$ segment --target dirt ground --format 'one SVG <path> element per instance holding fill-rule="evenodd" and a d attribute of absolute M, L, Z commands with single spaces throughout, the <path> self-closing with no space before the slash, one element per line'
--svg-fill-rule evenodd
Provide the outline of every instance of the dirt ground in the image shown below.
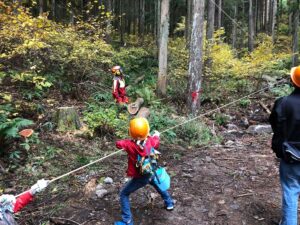
<path fill-rule="evenodd" d="M 170 191 L 176 202 L 176 208 L 170 213 L 163 208 L 163 203 L 160 197 L 156 195 L 155 190 L 151 187 L 139 190 L 131 196 L 132 209 L 135 224 L 148 225 L 214 225 L 220 224 L 241 225 L 264 225 L 277 224 L 280 216 L 280 190 L 278 176 L 278 162 L 275 158 L 270 148 L 270 135 L 251 135 L 245 133 L 228 141 L 224 140 L 224 144 L 196 149 L 162 145 L 161 150 L 164 156 L 162 162 L 167 165 L 167 170 L 173 178 Z M 87 196 L 83 194 L 83 185 L 79 185 L 79 178 L 84 172 L 74 177 L 72 182 L 69 181 L 68 190 L 64 190 L 61 195 L 51 197 L 50 191 L 37 199 L 33 204 L 20 214 L 19 224 L 79 224 L 83 225 L 112 224 L 116 220 L 120 219 L 120 209 L 118 199 L 118 193 L 124 182 L 124 176 L 126 156 L 122 155 L 120 161 L 120 156 L 115 156 L 110 160 L 102 162 L 109 168 L 93 175 L 97 178 L 108 176 L 114 179 L 113 184 L 105 186 L 109 193 L 102 199 Z M 42 221 L 52 221 L 51 223 Z M 90 177 L 86 181 L 90 181 Z"/>

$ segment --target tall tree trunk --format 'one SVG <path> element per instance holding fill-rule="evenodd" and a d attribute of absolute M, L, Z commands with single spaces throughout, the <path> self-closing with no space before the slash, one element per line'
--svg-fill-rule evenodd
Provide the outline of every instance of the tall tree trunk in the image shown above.
<path fill-rule="evenodd" d="M 268 0 L 265 0 L 264 3 L 264 10 L 265 8 L 264 13 L 264 30 L 267 31 L 268 17 Z"/>
<path fill-rule="evenodd" d="M 187 104 L 190 114 L 196 115 L 200 107 L 200 99 L 199 95 L 201 90 L 202 80 L 202 63 L 203 57 L 202 59 L 203 50 L 202 52 L 203 44 L 203 36 L 204 14 L 204 9 L 205 7 L 204 0 L 194 0 L 193 3 L 194 3 L 192 32 L 190 46 L 190 51 L 189 68 L 188 73 L 189 77 L 188 84 L 188 89 Z"/>
<path fill-rule="evenodd" d="M 169 26 L 169 14 L 170 0 L 162 0 L 161 5 L 161 14 L 160 35 L 159 56 L 159 68 L 157 84 L 157 92 L 158 96 L 165 96 L 167 88 L 166 89 L 167 75 L 167 66 L 168 54 L 167 50 L 168 46 Z"/>
<path fill-rule="evenodd" d="M 248 21 L 249 19 L 248 26 L 248 49 L 251 53 L 253 51 L 254 47 L 254 29 L 253 12 L 253 0 L 249 0 L 249 16 Z"/>
<path fill-rule="evenodd" d="M 142 39 L 143 39 L 143 38 L 145 31 L 145 0 L 139 0 L 140 2 L 140 16 L 139 21 L 140 19 L 139 24 L 139 34 Z"/>
<path fill-rule="evenodd" d="M 236 1 L 234 8 L 234 19 L 233 23 L 232 36 L 232 47 L 235 48 L 236 48 L 237 44 L 237 14 L 238 8 L 238 4 Z"/>
<path fill-rule="evenodd" d="M 208 0 L 208 11 L 207 26 L 207 30 L 206 34 L 207 44 L 206 51 L 207 59 L 205 63 L 205 67 L 207 68 L 211 68 L 212 64 L 212 59 L 210 55 L 211 55 L 211 48 L 213 40 L 214 29 L 215 5 L 212 1 L 213 0 Z"/>
<path fill-rule="evenodd" d="M 273 1 L 272 6 L 272 18 L 273 16 L 272 21 L 271 31 L 272 37 L 272 42 L 275 43 L 275 27 L 276 23 L 277 9 L 277 0 L 271 0 Z"/>
<path fill-rule="evenodd" d="M 133 3 L 132 9 L 133 7 L 133 34 L 136 35 L 136 27 L 137 23 L 136 25 L 137 20 L 136 17 L 137 15 L 136 10 L 137 6 L 136 8 L 137 3 L 135 0 Z"/>
<path fill-rule="evenodd" d="M 160 48 L 160 41 L 161 37 L 160 39 L 161 31 L 161 1 L 163 0 L 157 0 L 158 3 L 157 8 L 158 6 L 157 11 L 158 15 L 157 16 L 157 46 L 159 50 Z"/>
<path fill-rule="evenodd" d="M 254 24 L 254 31 L 255 35 L 257 34 L 258 30 L 258 20 L 259 22 L 258 16 L 259 18 L 258 11 L 259 7 L 258 0 L 255 0 L 255 9 Z"/>
<path fill-rule="evenodd" d="M 124 22 L 125 19 L 123 14 L 124 10 L 124 0 L 119 0 L 119 8 L 120 12 L 119 10 L 120 14 L 119 12 L 120 18 L 119 26 L 120 36 L 120 45 L 123 46 L 124 44 L 124 24 L 125 20 Z"/>
<path fill-rule="evenodd" d="M 44 10 L 44 0 L 39 0 L 39 15 L 41 16 L 43 14 Z"/>
<path fill-rule="evenodd" d="M 222 27 L 222 0 L 219 0 L 218 9 L 218 14 L 217 27 L 218 29 Z"/>
<path fill-rule="evenodd" d="M 54 20 L 56 19 L 56 4 L 55 0 L 51 0 L 51 19 Z"/>
<path fill-rule="evenodd" d="M 190 41 L 191 36 L 191 32 L 192 18 L 193 14 L 192 16 L 193 10 L 193 0 L 186 0 L 187 10 L 186 16 L 185 31 L 186 45 L 188 49 Z"/>
<path fill-rule="evenodd" d="M 296 6 L 297 7 L 293 7 L 293 30 L 292 47 L 292 54 L 293 52 L 292 59 L 292 66 L 297 66 L 298 64 L 299 47 L 298 44 L 298 36 L 299 18 L 299 0 L 295 0 Z"/>
<path fill-rule="evenodd" d="M 206 36 L 207 40 L 211 40 L 213 38 L 214 30 L 214 26 L 215 10 L 215 4 L 211 1 L 213 0 L 208 0 L 208 10 L 207 27 L 207 34 Z"/>
<path fill-rule="evenodd" d="M 112 23 L 111 19 L 113 11 L 112 13 L 112 2 L 111 0 L 107 0 L 107 7 L 108 17 L 106 21 L 107 21 L 106 26 L 106 40 L 109 44 L 111 41 L 111 37 Z"/>

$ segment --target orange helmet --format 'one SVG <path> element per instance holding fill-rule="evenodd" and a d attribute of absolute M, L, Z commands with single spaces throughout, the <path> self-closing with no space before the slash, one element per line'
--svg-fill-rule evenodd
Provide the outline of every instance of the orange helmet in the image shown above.
<path fill-rule="evenodd" d="M 293 67 L 291 70 L 291 79 L 294 85 L 298 87 L 299 89 L 300 87 L 300 66 L 296 66 L 298 67 Z"/>
<path fill-rule="evenodd" d="M 119 76 L 123 74 L 123 70 L 122 70 L 121 66 L 115 65 L 117 66 L 113 66 L 111 69 L 112 74 L 115 75 Z"/>
<path fill-rule="evenodd" d="M 135 118 L 130 121 L 129 128 L 129 133 L 132 138 L 136 140 L 145 140 L 147 137 L 149 133 L 150 129 L 149 124 L 147 120 L 147 119 L 140 117 L 142 118 Z"/>

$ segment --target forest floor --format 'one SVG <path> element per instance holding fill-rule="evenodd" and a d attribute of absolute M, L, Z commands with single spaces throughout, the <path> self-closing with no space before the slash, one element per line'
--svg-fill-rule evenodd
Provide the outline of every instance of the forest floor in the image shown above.
<path fill-rule="evenodd" d="M 278 170 L 279 162 L 275 158 L 270 147 L 271 134 L 253 135 L 237 124 L 239 131 L 225 135 L 222 143 L 199 148 L 166 144 L 162 142 L 160 150 L 163 156 L 162 161 L 172 178 L 170 192 L 176 201 L 175 209 L 170 212 L 166 211 L 162 201 L 153 188 L 148 186 L 131 195 L 132 210 L 135 224 L 146 225 L 227 225 L 269 225 L 278 223 L 280 216 L 281 197 Z M 103 161 L 87 170 L 83 170 L 74 175 L 51 184 L 47 190 L 37 196 L 35 201 L 23 210 L 17 217 L 20 225 L 40 224 L 45 225 L 78 225 L 113 224 L 113 222 L 120 219 L 119 191 L 125 182 L 126 155 L 122 154 Z M 53 132 L 46 135 L 39 135 L 42 141 L 60 148 L 64 149 L 63 156 L 54 157 L 48 162 L 43 164 L 45 177 L 47 179 L 47 164 L 60 165 L 56 173 L 61 174 L 78 167 L 74 162 L 79 159 L 72 158 L 72 154 L 83 155 L 87 154 L 92 155 L 97 153 L 99 157 L 114 151 L 114 141 L 105 138 L 92 140 L 81 138 L 71 134 L 62 135 Z M 29 183 L 33 183 L 37 179 L 23 174 L 23 179 L 16 172 L 2 177 L 6 187 L 16 186 L 15 192 L 26 189 Z M 102 185 L 109 193 L 102 198 L 97 198 L 94 193 L 97 184 L 102 182 L 105 177 L 113 178 L 113 183 Z M 258 117 L 258 123 L 267 121 L 267 113 L 261 113 Z M 227 131 L 221 128 L 221 132 Z M 82 164 L 88 163 L 83 160 Z"/>
<path fill-rule="evenodd" d="M 257 136 L 243 135 L 233 141 L 229 141 L 226 145 L 220 145 L 197 149 L 188 149 L 177 146 L 162 146 L 161 150 L 167 163 L 167 170 L 172 176 L 172 186 L 170 190 L 176 202 L 176 208 L 170 213 L 163 208 L 163 202 L 152 187 L 140 190 L 131 195 L 132 209 L 135 224 L 150 225 L 168 225 L 219 224 L 254 225 L 275 224 L 279 221 L 280 209 L 280 192 L 278 176 L 278 163 L 274 158 L 269 145 L 270 136 Z M 114 183 L 106 187 L 109 192 L 103 199 L 90 198 L 83 194 L 84 188 L 73 183 L 64 193 L 53 198 L 44 194 L 21 215 L 20 224 L 29 224 L 27 215 L 35 215 L 35 225 L 48 214 L 54 224 L 111 224 L 120 217 L 120 209 L 118 199 L 118 193 L 124 182 L 124 176 L 126 156 L 124 154 L 121 158 L 117 156 L 107 161 L 103 162 L 109 170 L 92 175 L 97 178 L 105 176 L 109 176 L 114 179 Z M 50 215 L 51 210 L 61 204 L 61 208 Z M 88 181 L 93 180 L 88 177 Z"/>

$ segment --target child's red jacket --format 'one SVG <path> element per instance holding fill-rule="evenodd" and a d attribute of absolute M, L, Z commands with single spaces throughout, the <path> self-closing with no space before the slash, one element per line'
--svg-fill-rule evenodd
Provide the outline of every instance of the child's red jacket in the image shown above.
<path fill-rule="evenodd" d="M 128 163 L 127 174 L 129 177 L 138 178 L 142 176 L 139 172 L 139 170 L 136 166 L 137 159 L 139 155 L 143 157 L 147 156 L 147 152 L 151 152 L 150 151 L 152 147 L 156 149 L 158 149 L 160 143 L 160 139 L 159 137 L 155 135 L 156 136 L 149 136 L 147 139 L 143 149 L 138 145 L 136 144 L 134 140 L 129 139 L 117 141 L 115 146 L 119 149 L 123 149 L 127 152 L 128 156 Z"/>

